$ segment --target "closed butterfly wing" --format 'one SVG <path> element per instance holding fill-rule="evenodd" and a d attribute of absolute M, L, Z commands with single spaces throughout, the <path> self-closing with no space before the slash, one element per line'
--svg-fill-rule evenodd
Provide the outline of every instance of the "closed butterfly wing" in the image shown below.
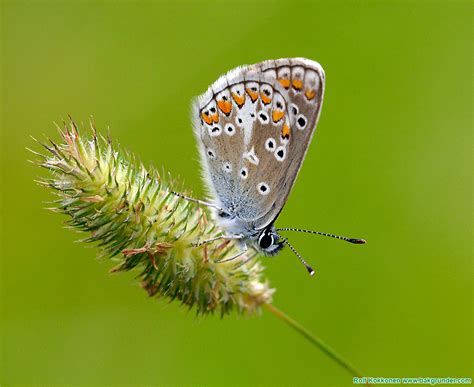
<path fill-rule="evenodd" d="M 235 69 L 214 83 L 208 91 L 195 102 L 193 113 L 196 133 L 200 145 L 202 158 L 211 196 L 225 210 L 242 221 L 251 224 L 254 229 L 264 228 L 275 220 L 285 203 L 298 173 L 314 132 L 321 108 L 324 89 L 324 72 L 318 63 L 305 59 L 281 59 Z"/>
<path fill-rule="evenodd" d="M 215 203 L 229 213 L 234 214 L 235 203 L 241 188 L 240 181 L 241 171 L 244 178 L 247 170 L 243 170 L 242 155 L 244 151 L 244 139 L 243 122 L 241 116 L 241 111 L 245 104 L 245 90 L 241 85 L 229 83 L 229 80 L 240 79 L 244 75 L 242 68 L 238 68 L 219 79 L 202 95 L 194 101 L 192 113 L 195 131 L 201 155 L 204 178 L 210 195 Z"/>

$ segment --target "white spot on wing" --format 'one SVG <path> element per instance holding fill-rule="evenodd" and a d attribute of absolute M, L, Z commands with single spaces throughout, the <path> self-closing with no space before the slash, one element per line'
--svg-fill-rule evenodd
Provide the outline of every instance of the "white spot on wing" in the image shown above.
<path fill-rule="evenodd" d="M 218 101 L 222 100 L 226 101 L 230 101 L 230 93 L 228 89 L 227 88 L 221 91 L 221 92 L 217 94 L 216 99 Z"/>
<path fill-rule="evenodd" d="M 211 137 L 215 137 L 220 135 L 222 133 L 222 129 L 220 125 L 218 124 L 214 124 L 214 125 L 208 128 L 209 134 Z"/>
<path fill-rule="evenodd" d="M 239 114 L 236 118 L 236 122 L 237 126 L 241 127 L 242 129 L 244 126 L 244 121 L 241 115 Z"/>
<path fill-rule="evenodd" d="M 294 80 L 299 80 L 303 82 L 304 80 L 304 76 L 305 72 L 303 67 L 299 66 L 294 66 L 292 69 L 292 73 L 291 75 L 292 79 L 292 83 Z M 293 90 L 296 91 L 298 91 L 294 88 L 293 86 Z"/>
<path fill-rule="evenodd" d="M 248 147 L 252 136 L 253 125 L 257 118 L 256 109 L 259 103 L 253 103 L 249 95 L 246 92 L 246 97 L 245 102 L 242 108 L 239 115 L 242 119 L 242 124 L 241 126 L 244 130 L 244 141 L 245 147 Z M 247 82 L 245 87 L 251 89 L 255 89 L 256 91 L 250 90 L 253 92 L 259 92 L 259 84 L 256 82 Z"/>
<path fill-rule="evenodd" d="M 290 79 L 290 68 L 289 66 L 285 66 L 278 69 L 278 79 Z"/>
<path fill-rule="evenodd" d="M 229 173 L 232 171 L 232 164 L 230 162 L 226 162 L 223 164 L 223 168 L 224 172 Z"/>
<path fill-rule="evenodd" d="M 225 126 L 225 130 L 224 130 L 227 135 L 232 136 L 234 135 L 236 131 L 234 125 L 230 123 L 227 123 Z"/>
<path fill-rule="evenodd" d="M 251 92 L 254 93 L 259 93 L 259 83 L 254 81 L 249 81 L 251 82 L 246 82 L 245 87 L 247 89 Z M 250 96 L 249 97 L 250 99 Z"/>
<path fill-rule="evenodd" d="M 241 84 L 233 85 L 230 90 L 233 95 L 234 93 L 237 97 L 241 97 L 244 96 L 245 98 L 245 90 L 244 85 L 243 83 L 239 83 Z M 236 102 L 234 101 L 234 105 L 237 106 L 238 106 Z"/>
<path fill-rule="evenodd" d="M 264 71 L 265 76 L 269 79 L 273 79 L 272 80 L 276 78 L 276 70 L 274 69 L 269 69 Z"/>
<path fill-rule="evenodd" d="M 303 130 L 304 130 L 307 124 L 307 118 L 303 115 L 301 114 L 297 117 L 296 122 L 298 129 Z"/>
<path fill-rule="evenodd" d="M 285 101 L 283 97 L 280 93 L 275 93 L 274 97 L 273 102 L 272 108 L 278 110 L 284 111 L 286 110 L 286 106 Z"/>
<path fill-rule="evenodd" d="M 316 72 L 312 70 L 307 70 L 305 74 L 305 78 L 304 83 L 305 83 L 305 87 L 315 89 L 319 89 L 320 87 L 320 78 Z"/>
<path fill-rule="evenodd" d="M 258 192 L 262 195 L 268 195 L 270 192 L 270 188 L 268 184 L 264 182 L 261 182 L 257 184 L 257 188 Z"/>
<path fill-rule="evenodd" d="M 273 97 L 273 90 L 271 86 L 267 84 L 262 84 L 261 87 L 260 94 L 262 102 L 262 104 L 266 104 L 270 103 Z M 264 98 L 270 100 L 270 102 L 265 103 L 263 100 Z"/>
<path fill-rule="evenodd" d="M 286 148 L 283 146 L 281 146 L 276 149 L 274 154 L 277 161 L 282 162 L 286 157 Z"/>
<path fill-rule="evenodd" d="M 299 113 L 299 109 L 297 105 L 292 103 L 290 105 L 289 111 L 290 109 L 290 115 L 291 113 L 294 117 L 295 116 Z"/>
<path fill-rule="evenodd" d="M 265 148 L 270 152 L 274 152 L 276 147 L 276 142 L 274 138 L 268 138 L 265 143 Z"/>
<path fill-rule="evenodd" d="M 263 124 L 268 124 L 269 122 L 269 117 L 268 113 L 264 110 L 260 110 L 257 114 L 257 117 L 259 121 Z"/>
<path fill-rule="evenodd" d="M 252 147 L 251 150 L 243 154 L 243 158 L 247 160 L 251 163 L 255 165 L 258 165 L 259 163 L 259 159 L 255 153 L 254 147 Z"/>
<path fill-rule="evenodd" d="M 210 148 L 208 148 L 207 151 L 207 157 L 208 155 L 209 159 L 214 160 L 216 159 L 216 154 L 214 150 Z"/>

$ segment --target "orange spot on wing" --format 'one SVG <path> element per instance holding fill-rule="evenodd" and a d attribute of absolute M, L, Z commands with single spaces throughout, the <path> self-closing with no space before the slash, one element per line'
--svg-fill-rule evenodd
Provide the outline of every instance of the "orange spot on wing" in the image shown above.
<path fill-rule="evenodd" d="M 217 104 L 219 108 L 225 115 L 229 115 L 232 109 L 232 105 L 230 101 L 220 100 L 217 103 Z"/>
<path fill-rule="evenodd" d="M 261 96 L 262 101 L 265 105 L 270 103 L 271 102 L 271 98 L 264 93 L 262 91 Z"/>
<path fill-rule="evenodd" d="M 287 139 L 289 139 L 291 134 L 291 130 L 289 126 L 285 123 L 283 126 L 281 134 L 282 138 Z"/>
<path fill-rule="evenodd" d="M 210 117 L 209 113 L 202 112 L 201 115 L 202 119 L 209 125 L 212 124 L 213 121 L 211 115 Z"/>
<path fill-rule="evenodd" d="M 278 110 L 273 110 L 272 113 L 272 119 L 274 123 L 276 123 L 280 121 L 284 116 L 285 115 L 284 111 Z"/>
<path fill-rule="evenodd" d="M 218 113 L 217 112 L 212 116 L 212 120 L 214 123 L 218 123 L 219 119 Z"/>
<path fill-rule="evenodd" d="M 297 90 L 301 90 L 303 86 L 303 84 L 302 80 L 298 79 L 294 79 L 292 82 L 293 88 Z"/>
<path fill-rule="evenodd" d="M 248 88 L 246 90 L 247 93 L 250 97 L 253 103 L 254 102 L 258 99 L 258 93 L 256 92 L 254 92 Z"/>
<path fill-rule="evenodd" d="M 237 93 L 232 93 L 232 96 L 234 100 L 240 109 L 244 104 L 245 102 L 245 94 L 241 96 L 236 94 Z"/>
<path fill-rule="evenodd" d="M 286 78 L 280 78 L 282 79 L 278 79 L 279 83 L 286 89 L 288 89 L 290 86 L 290 80 Z"/>
<path fill-rule="evenodd" d="M 305 92 L 305 95 L 308 100 L 312 100 L 315 96 L 315 91 L 311 89 L 307 89 Z"/>

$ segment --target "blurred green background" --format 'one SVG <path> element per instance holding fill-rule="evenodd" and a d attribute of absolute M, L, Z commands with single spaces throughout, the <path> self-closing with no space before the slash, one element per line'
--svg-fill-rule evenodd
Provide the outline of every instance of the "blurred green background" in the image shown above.
<path fill-rule="evenodd" d="M 38 384 L 199 386 L 352 385 L 352 377 L 267 312 L 260 317 L 196 318 L 175 304 L 149 299 L 137 285 L 132 274 L 109 276 L 110 263 L 95 260 L 95 250 L 73 242 L 82 236 L 61 227 L 65 217 L 43 210 L 52 194 L 32 181 L 46 173 L 25 161 L 33 157 L 24 148 L 37 147 L 28 136 L 58 138 L 53 123 L 70 115 L 86 124 L 91 114 L 104 132 L 109 125 L 113 137 L 147 163 L 152 161 L 179 177 L 199 196 L 203 194 L 189 115 L 191 97 L 201 93 L 221 74 L 235 66 L 271 58 L 302 56 L 319 61 L 327 72 L 326 98 L 318 130 L 298 179 L 278 225 L 309 228 L 367 238 L 368 244 L 360 247 L 309 235 L 290 235 L 294 245 L 317 270 L 317 276 L 311 279 L 288 249 L 275 258 L 263 258 L 271 284 L 278 289 L 273 302 L 326 341 L 370 376 L 401 377 L 407 376 L 472 377 L 472 136 L 472 2 L 309 2 L 287 1 L 247 2 L 212 1 L 198 2 L 72 2 L 8 1 L 2 3 L 1 252 L 1 342 L 0 385 Z"/>

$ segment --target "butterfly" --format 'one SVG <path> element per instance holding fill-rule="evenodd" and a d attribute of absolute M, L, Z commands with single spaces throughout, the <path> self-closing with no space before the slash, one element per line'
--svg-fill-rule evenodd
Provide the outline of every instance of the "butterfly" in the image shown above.
<path fill-rule="evenodd" d="M 355 243 L 366 243 L 360 239 L 353 239 L 315 231 L 290 228 L 275 228 L 274 224 L 285 204 L 301 167 L 316 127 L 323 103 L 325 80 L 324 70 L 317 62 L 302 58 L 268 60 L 257 64 L 237 67 L 221 77 L 193 102 L 192 117 L 194 131 L 200 152 L 203 175 L 211 200 L 206 202 L 175 193 L 179 196 L 214 208 L 217 220 L 226 233 L 215 238 L 204 241 L 200 244 L 222 239 L 237 239 L 242 248 L 240 252 L 226 261 L 237 258 L 246 252 L 249 246 L 258 252 L 271 256 L 275 255 L 287 244 L 313 276 L 314 271 L 288 241 L 280 236 L 279 231 L 300 231 L 329 236 Z"/>

